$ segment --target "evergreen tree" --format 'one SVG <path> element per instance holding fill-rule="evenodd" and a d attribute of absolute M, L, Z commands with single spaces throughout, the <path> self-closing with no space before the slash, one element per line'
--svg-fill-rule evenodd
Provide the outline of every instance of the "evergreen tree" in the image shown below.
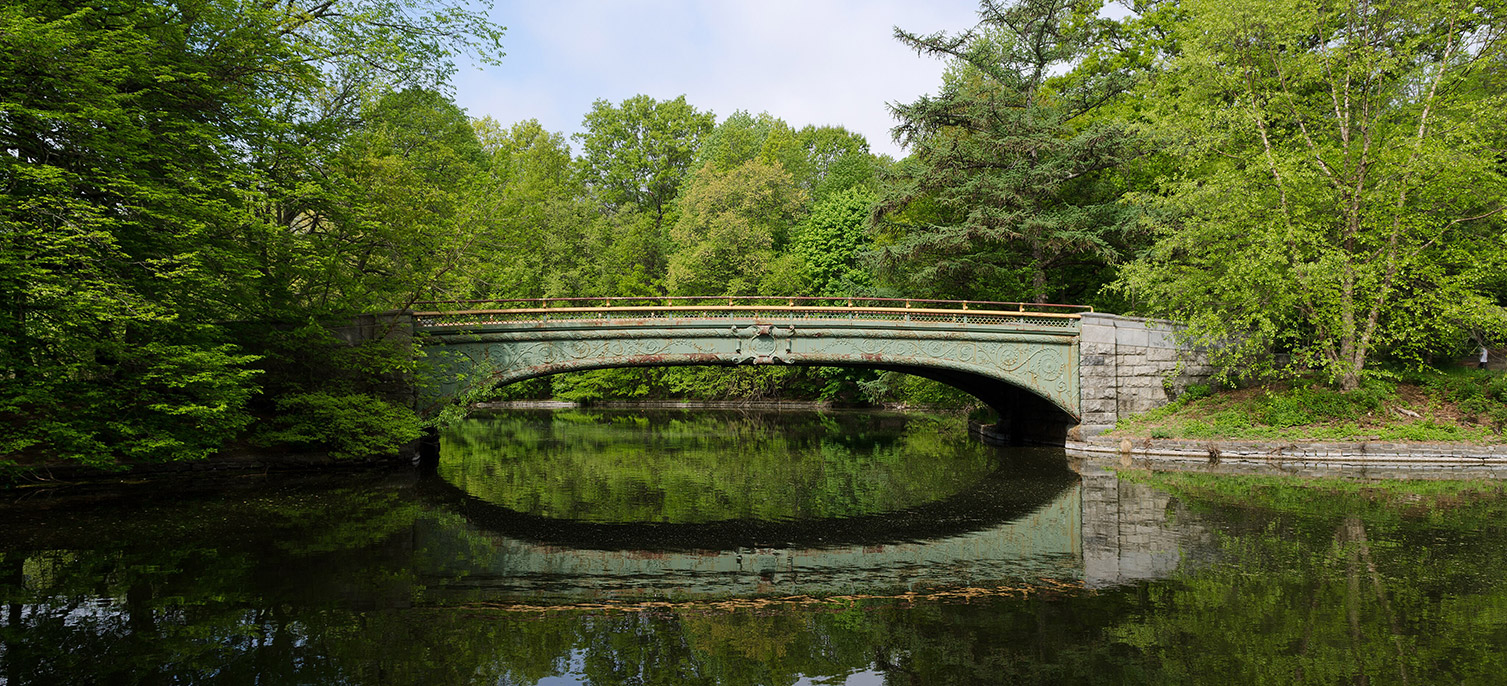
<path fill-rule="evenodd" d="M 886 178 L 885 191 L 873 214 L 880 241 L 878 256 L 888 284 L 913 295 L 1058 301 L 1090 299 L 1109 277 L 1108 265 L 1121 253 L 1120 236 L 1133 225 L 1134 213 L 1120 202 L 1115 171 L 1141 155 L 1144 145 L 1125 122 L 1097 117 L 1101 109 L 1126 90 L 1132 81 L 1118 71 L 1073 69 L 1112 24 L 1094 18 L 1100 3 L 1089 0 L 1021 0 L 1009 4 L 987 0 L 980 7 L 981 24 L 965 33 L 919 35 L 896 29 L 896 37 L 922 55 L 952 60 L 939 94 L 891 106 L 899 124 L 894 137 L 912 151 Z M 1076 270 L 1085 272 L 1085 279 L 1064 278 Z"/>

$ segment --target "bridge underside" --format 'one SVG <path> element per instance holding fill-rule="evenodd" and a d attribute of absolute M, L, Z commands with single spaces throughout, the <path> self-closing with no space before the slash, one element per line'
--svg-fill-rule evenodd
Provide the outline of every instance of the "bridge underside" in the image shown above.
<path fill-rule="evenodd" d="M 965 324 L 958 321 L 867 321 L 854 319 L 742 318 L 579 320 L 421 325 L 415 330 L 425 336 L 428 382 L 419 408 L 429 414 L 454 401 L 463 402 L 494 386 L 565 372 L 620 367 L 695 365 L 753 365 L 772 364 L 855 367 L 899 371 L 934 379 L 975 395 L 1008 419 L 1052 422 L 1065 426 L 1079 417 L 1077 320 L 1023 316 L 1004 321 Z"/>

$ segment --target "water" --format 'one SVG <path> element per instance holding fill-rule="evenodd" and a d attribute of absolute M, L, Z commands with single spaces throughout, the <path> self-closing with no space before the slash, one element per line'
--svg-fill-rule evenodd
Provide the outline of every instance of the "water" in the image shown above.
<path fill-rule="evenodd" d="M 1292 482 L 1119 476 L 1090 464 L 1071 468 L 1060 450 L 988 448 L 968 439 L 959 420 L 883 413 L 596 412 L 507 413 L 473 419 L 446 435 L 437 478 L 397 471 L 315 475 L 253 475 L 0 493 L 0 683 L 433 684 L 1502 683 L 1507 674 L 1507 497 L 1497 485 L 1303 489 Z"/>

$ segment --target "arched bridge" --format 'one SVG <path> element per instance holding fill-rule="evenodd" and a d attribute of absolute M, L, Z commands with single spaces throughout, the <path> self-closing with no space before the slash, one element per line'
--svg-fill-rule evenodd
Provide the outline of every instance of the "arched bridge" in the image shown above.
<path fill-rule="evenodd" d="M 1080 423 L 1109 424 L 1123 410 L 1119 329 L 1133 330 L 1133 320 L 1093 313 L 1088 307 L 1011 303 L 859 298 L 720 297 L 550 299 L 421 303 L 428 309 L 412 313 L 412 330 L 422 342 L 426 358 L 421 370 L 419 409 L 428 414 L 458 399 L 463 401 L 495 386 L 568 371 L 640 366 L 777 364 L 857 367 L 899 371 L 935 379 L 974 394 L 1008 418 L 1064 427 Z M 1156 385 L 1177 366 L 1177 355 L 1164 355 L 1163 365 L 1141 364 L 1139 369 L 1156 371 Z M 1173 346 L 1170 337 L 1162 333 L 1163 347 Z"/>

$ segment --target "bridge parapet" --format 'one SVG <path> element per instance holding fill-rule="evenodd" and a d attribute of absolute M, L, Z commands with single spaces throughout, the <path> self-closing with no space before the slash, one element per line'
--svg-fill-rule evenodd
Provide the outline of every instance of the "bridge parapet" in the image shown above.
<path fill-rule="evenodd" d="M 873 321 L 1039 327 L 1045 329 L 1076 329 L 1080 313 L 1093 311 L 1088 307 L 1071 305 L 912 299 L 731 296 L 684 296 L 656 298 L 560 298 L 426 302 L 435 309 L 414 313 L 417 327 L 431 329 L 517 322 L 540 323 L 573 320 L 600 321 L 637 320 L 694 320 L 743 318 L 820 321 Z"/>

